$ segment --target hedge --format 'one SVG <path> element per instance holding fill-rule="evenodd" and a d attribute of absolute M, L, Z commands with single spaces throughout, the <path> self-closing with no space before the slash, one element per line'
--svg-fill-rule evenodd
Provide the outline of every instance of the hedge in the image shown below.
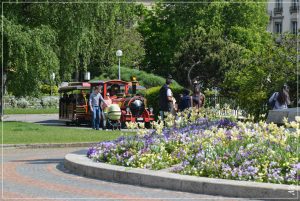
<path fill-rule="evenodd" d="M 134 69 L 129 68 L 121 67 L 121 79 L 125 81 L 131 81 L 131 76 L 136 76 L 137 80 L 138 82 L 139 80 L 139 84 L 147 88 L 159 86 L 161 86 L 165 83 L 166 79 L 160 76 L 154 75 L 155 74 L 145 72 L 145 71 Z M 118 79 L 118 68 L 119 67 L 115 66 L 111 68 L 110 68 L 104 73 L 100 76 L 93 78 L 93 80 L 103 80 Z M 180 87 L 180 86 L 175 80 L 173 84 L 176 87 Z"/>

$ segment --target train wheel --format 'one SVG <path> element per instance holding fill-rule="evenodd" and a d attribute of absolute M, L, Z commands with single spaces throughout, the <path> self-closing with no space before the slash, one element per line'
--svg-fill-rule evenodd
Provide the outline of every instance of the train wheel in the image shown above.
<path fill-rule="evenodd" d="M 80 126 L 81 125 L 80 121 L 77 120 L 75 123 L 76 126 Z"/>
<path fill-rule="evenodd" d="M 151 123 L 149 122 L 145 122 L 145 128 L 150 129 L 151 127 Z"/>
<path fill-rule="evenodd" d="M 126 128 L 126 123 L 125 122 L 121 122 L 121 127 L 122 129 Z"/>

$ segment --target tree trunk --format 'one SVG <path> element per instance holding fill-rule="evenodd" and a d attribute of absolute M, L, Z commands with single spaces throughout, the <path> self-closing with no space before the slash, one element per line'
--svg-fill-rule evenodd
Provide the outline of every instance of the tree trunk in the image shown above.
<path fill-rule="evenodd" d="M 196 65 L 200 64 L 200 60 L 198 61 L 192 65 L 188 71 L 188 81 L 191 89 L 193 89 L 193 85 L 192 80 L 190 76 L 192 70 Z"/>

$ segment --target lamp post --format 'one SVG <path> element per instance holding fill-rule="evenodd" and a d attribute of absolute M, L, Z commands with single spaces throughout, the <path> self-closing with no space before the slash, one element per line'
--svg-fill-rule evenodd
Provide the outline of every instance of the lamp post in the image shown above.
<path fill-rule="evenodd" d="M 122 50 L 117 50 L 116 55 L 119 59 L 118 72 L 118 79 L 121 80 L 120 67 L 120 59 L 123 54 Z"/>
<path fill-rule="evenodd" d="M 55 73 L 51 73 L 53 74 L 50 74 L 50 79 L 51 77 L 50 82 L 50 95 L 52 98 L 52 81 L 56 80 L 55 79 Z"/>
<path fill-rule="evenodd" d="M 214 92 L 214 96 L 215 106 L 216 108 L 217 103 L 217 99 L 218 87 L 213 87 Z"/>

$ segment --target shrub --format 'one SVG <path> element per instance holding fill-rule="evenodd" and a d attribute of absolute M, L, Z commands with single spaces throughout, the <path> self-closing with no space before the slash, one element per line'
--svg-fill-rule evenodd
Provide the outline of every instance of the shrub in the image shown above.
<path fill-rule="evenodd" d="M 47 84 L 42 84 L 40 87 L 40 89 L 42 93 L 42 94 L 46 94 L 47 95 L 51 94 L 51 85 Z M 52 93 L 53 95 L 57 95 L 58 93 L 58 87 L 56 85 L 52 85 Z"/>
<path fill-rule="evenodd" d="M 121 67 L 121 76 L 122 80 L 127 81 L 131 81 L 131 76 L 136 76 L 138 81 L 139 81 L 139 84 L 146 87 L 147 88 L 158 86 L 162 86 L 165 82 L 165 78 L 155 75 L 151 73 L 147 73 L 147 72 L 135 69 L 125 68 L 126 67 Z M 92 80 L 102 80 L 117 79 L 118 77 L 118 68 L 119 67 L 115 66 L 109 69 L 99 77 L 96 77 Z M 177 87 L 181 87 L 180 86 L 177 82 L 174 82 L 173 85 Z"/>
<path fill-rule="evenodd" d="M 56 107 L 57 109 L 59 102 L 59 98 L 57 97 L 52 97 L 46 96 L 48 97 L 43 97 L 41 100 L 41 105 L 44 107 Z"/>
<path fill-rule="evenodd" d="M 34 109 L 41 108 L 42 107 L 41 102 L 42 101 L 38 98 L 34 97 L 27 97 L 27 99 L 31 107 L 36 108 Z"/>
<path fill-rule="evenodd" d="M 18 108 L 27 108 L 29 106 L 29 102 L 24 98 L 19 98 L 21 99 L 18 99 L 16 104 Z"/>
<path fill-rule="evenodd" d="M 11 107 L 17 107 L 17 100 L 14 96 L 10 96 L 12 97 L 9 97 L 8 102 L 8 106 Z"/>

